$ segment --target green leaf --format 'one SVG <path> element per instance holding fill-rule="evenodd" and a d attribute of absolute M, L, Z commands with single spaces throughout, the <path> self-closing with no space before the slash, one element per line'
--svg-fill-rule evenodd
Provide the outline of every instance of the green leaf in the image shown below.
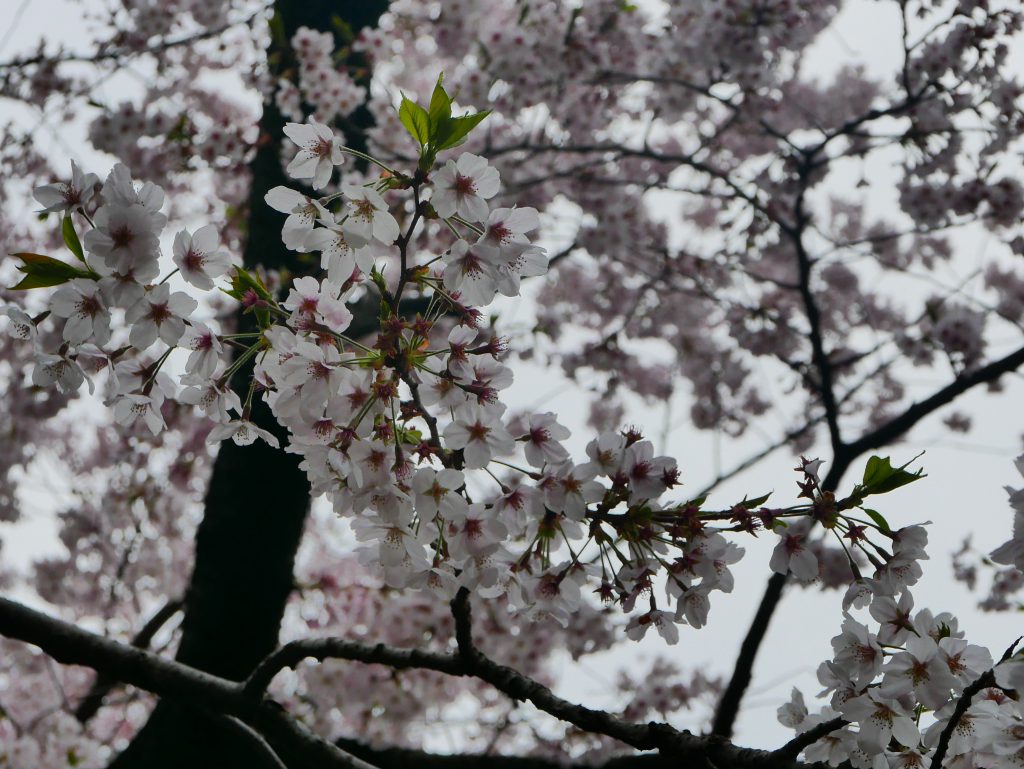
<path fill-rule="evenodd" d="M 451 119 L 451 101 L 442 84 L 443 78 L 443 72 L 439 75 L 430 100 L 428 115 L 431 138 L 436 136 L 438 128 L 443 122 Z"/>
<path fill-rule="evenodd" d="M 475 127 L 490 114 L 490 109 L 473 114 L 460 117 L 451 118 L 440 126 L 434 140 L 435 146 L 437 151 L 453 148 L 462 142 L 471 130 Z"/>
<path fill-rule="evenodd" d="M 61 228 L 64 242 L 68 248 L 81 262 L 85 262 L 84 252 L 80 241 L 75 230 L 73 222 L 70 216 L 66 215 L 63 219 Z"/>
<path fill-rule="evenodd" d="M 769 498 L 773 492 L 770 492 L 762 496 L 752 499 L 747 499 L 745 496 L 744 500 L 736 505 L 747 509 L 751 509 L 762 506 Z"/>
<path fill-rule="evenodd" d="M 418 142 L 421 147 L 425 146 L 430 140 L 430 120 L 428 112 L 420 106 L 403 95 L 399 113 L 399 118 L 402 124 L 413 138 Z"/>
<path fill-rule="evenodd" d="M 905 470 L 906 466 L 916 458 L 897 468 L 892 467 L 889 457 L 871 456 L 866 465 L 862 482 L 856 491 L 861 496 L 886 493 L 915 481 L 925 476 L 922 470 L 912 473 Z"/>
<path fill-rule="evenodd" d="M 707 498 L 707 495 L 703 495 L 687 501 L 684 505 L 684 507 L 692 506 L 699 508 L 704 504 Z"/>
<path fill-rule="evenodd" d="M 75 278 L 96 278 L 95 273 L 79 269 L 55 258 L 33 253 L 19 252 L 11 255 L 21 259 L 23 264 L 16 268 L 26 276 L 17 285 L 10 287 L 14 290 L 26 290 L 34 288 L 56 286 L 67 282 Z"/>
<path fill-rule="evenodd" d="M 868 516 L 879 528 L 884 534 L 892 534 L 891 529 L 885 518 L 881 514 L 874 510 L 865 508 L 861 508 Z"/>

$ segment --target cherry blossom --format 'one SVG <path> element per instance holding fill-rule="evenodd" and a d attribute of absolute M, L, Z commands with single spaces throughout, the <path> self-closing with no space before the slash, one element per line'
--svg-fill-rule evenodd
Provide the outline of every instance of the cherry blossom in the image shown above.
<path fill-rule="evenodd" d="M 213 288 L 214 280 L 227 272 L 231 265 L 229 253 L 217 249 L 219 242 L 217 230 L 213 225 L 205 225 L 191 234 L 185 229 L 175 235 L 173 246 L 173 261 L 186 281 L 200 289 L 209 290 Z"/>
<path fill-rule="evenodd" d="M 59 182 L 55 184 L 39 186 L 33 190 L 33 196 L 43 207 L 40 213 L 51 213 L 67 211 L 75 208 L 88 206 L 94 195 L 99 181 L 95 174 L 83 172 L 76 162 L 71 160 L 72 178 L 70 182 Z"/>
<path fill-rule="evenodd" d="M 331 179 L 334 167 L 342 162 L 341 141 L 328 126 L 311 119 L 308 124 L 288 123 L 284 129 L 285 135 L 301 148 L 287 168 L 287 172 L 295 179 L 311 179 L 310 185 L 316 190 L 323 189 Z"/>
<path fill-rule="evenodd" d="M 489 219 L 489 210 L 485 201 L 496 195 L 500 185 L 498 170 L 489 165 L 485 158 L 469 153 L 464 153 L 456 160 L 449 160 L 434 176 L 435 190 L 430 202 L 440 217 L 445 218 L 457 215 L 471 222 L 483 222 Z"/>

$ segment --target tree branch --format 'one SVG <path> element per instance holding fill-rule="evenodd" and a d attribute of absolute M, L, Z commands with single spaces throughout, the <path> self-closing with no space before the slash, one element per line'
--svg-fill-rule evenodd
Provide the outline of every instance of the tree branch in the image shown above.
<path fill-rule="evenodd" d="M 957 397 L 977 385 L 993 382 L 1003 375 L 1024 365 L 1024 346 L 1006 356 L 961 376 L 923 401 L 914 403 L 900 415 L 848 445 L 845 452 L 854 458 L 872 449 L 889 443 L 901 436 L 917 424 L 920 420 L 953 401 Z"/>
<path fill-rule="evenodd" d="M 763 596 L 754 618 L 741 645 L 731 678 L 719 701 L 712 727 L 712 734 L 727 738 L 732 732 L 742 698 L 751 680 L 754 661 L 768 628 L 770 621 L 782 595 L 787 579 L 786 575 L 775 573 L 769 579 Z"/>
<path fill-rule="evenodd" d="M 664 757 L 654 753 L 613 757 L 599 764 L 566 763 L 560 760 L 531 756 L 518 756 L 495 754 L 437 754 L 415 749 L 394 747 L 376 748 L 354 739 L 343 738 L 335 741 L 337 745 L 353 755 L 371 762 L 380 769 L 461 769 L 669 769 L 677 764 Z"/>
<path fill-rule="evenodd" d="M 854 461 L 869 450 L 891 443 L 911 429 L 922 419 L 977 385 L 994 381 L 1003 375 L 1024 365 L 1024 347 L 955 380 L 923 401 L 913 404 L 897 417 L 853 442 L 844 445 L 834 457 L 832 465 L 823 483 L 823 489 L 834 491 L 845 472 Z M 751 679 L 754 659 L 766 633 L 771 617 L 780 600 L 787 579 L 786 575 L 774 574 L 769 579 L 758 610 L 741 646 L 732 677 L 720 701 L 714 722 L 713 733 L 722 736 L 730 735 L 738 712 L 740 701 Z"/>
<path fill-rule="evenodd" d="M 965 689 L 957 703 L 951 716 L 941 733 L 929 769 L 941 769 L 951 738 L 963 716 L 969 707 L 974 696 L 983 689 L 995 685 L 994 667 L 981 675 Z M 1004 662 L 1013 656 L 1014 650 L 1023 637 L 1019 637 L 1007 648 L 998 663 Z"/>
<path fill-rule="evenodd" d="M 781 758 L 789 758 L 796 759 L 802 750 L 812 745 L 820 739 L 830 734 L 850 722 L 841 717 L 837 717 L 821 723 L 798 735 L 775 751 L 775 755 Z"/>
<path fill-rule="evenodd" d="M 416 668 L 432 670 L 454 676 L 478 678 L 517 701 L 527 700 L 540 710 L 585 731 L 602 734 L 641 751 L 656 751 L 675 760 L 705 762 L 711 759 L 716 765 L 748 769 L 794 769 L 805 765 L 767 751 L 737 747 L 726 740 L 715 737 L 699 737 L 663 723 L 632 724 L 608 713 L 572 703 L 557 696 L 550 689 L 512 669 L 494 662 L 472 646 L 468 593 L 460 592 L 453 601 L 459 652 L 451 655 L 360 644 L 342 639 L 312 639 L 293 642 L 282 647 L 261 664 L 243 687 L 246 696 L 255 697 L 279 670 L 296 664 L 307 656 L 319 659 L 338 658 L 373 664 L 385 664 L 399 669 Z"/>
<path fill-rule="evenodd" d="M 133 58 L 145 54 L 154 55 L 172 49 L 191 45 L 198 42 L 216 37 L 238 26 L 251 26 L 259 16 L 263 15 L 268 9 L 270 5 L 265 5 L 241 19 L 173 38 L 165 38 L 141 50 L 133 49 L 104 48 L 102 43 L 100 49 L 90 54 L 79 53 L 50 56 L 40 54 L 0 63 L 0 71 L 39 65 L 54 65 L 71 62 L 78 63 L 98 63 L 104 61 L 112 61 L 116 63 L 123 59 Z"/>
<path fill-rule="evenodd" d="M 99 636 L 0 596 L 0 635 L 36 645 L 59 663 L 91 667 L 106 676 L 170 699 L 181 701 L 206 712 L 238 718 L 254 729 L 262 736 L 287 746 L 293 755 L 318 766 L 348 769 L 375 769 L 370 765 L 308 731 L 271 699 L 249 697 L 242 685 L 201 671 L 142 649 Z"/>
<path fill-rule="evenodd" d="M 102 705 L 104 699 L 118 684 L 117 680 L 98 674 L 93 684 L 74 712 L 74 716 L 79 722 L 84 724 L 93 717 Z M 131 645 L 137 648 L 144 649 L 148 648 L 155 634 L 176 614 L 181 610 L 184 602 L 180 599 L 175 599 L 167 602 L 147 621 L 131 641 Z"/>

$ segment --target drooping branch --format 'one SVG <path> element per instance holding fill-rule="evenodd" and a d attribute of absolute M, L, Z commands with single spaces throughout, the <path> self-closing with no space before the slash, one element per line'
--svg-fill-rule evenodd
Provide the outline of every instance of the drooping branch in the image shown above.
<path fill-rule="evenodd" d="M 456 627 L 457 652 L 453 654 L 430 653 L 412 649 L 397 649 L 381 645 L 374 646 L 330 638 L 297 641 L 283 646 L 263 661 L 241 690 L 255 700 L 276 673 L 306 658 L 325 659 L 343 659 L 370 664 L 384 664 L 398 669 L 417 668 L 431 670 L 453 676 L 478 678 L 516 701 L 529 701 L 541 711 L 588 732 L 602 734 L 641 751 L 656 751 L 674 761 L 712 761 L 718 765 L 748 769 L 793 769 L 805 765 L 768 751 L 738 747 L 723 739 L 697 736 L 664 723 L 633 724 L 604 711 L 593 709 L 562 699 L 542 684 L 508 667 L 495 662 L 476 649 L 472 642 L 470 605 L 467 591 L 461 590 L 452 604 Z"/>

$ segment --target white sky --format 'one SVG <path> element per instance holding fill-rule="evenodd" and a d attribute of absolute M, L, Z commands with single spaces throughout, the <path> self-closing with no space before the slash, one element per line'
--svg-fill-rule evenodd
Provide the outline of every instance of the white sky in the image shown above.
<path fill-rule="evenodd" d="M 917 606 L 956 612 L 972 641 L 999 652 L 1022 631 L 1018 615 L 984 615 L 973 608 L 977 598 L 952 579 L 948 555 L 971 533 L 977 547 L 987 551 L 1009 537 L 1011 518 L 1003 485 L 1021 485 L 1011 460 L 1020 449 L 1023 426 L 1020 405 L 1024 391 L 1019 378 L 1006 377 L 1007 390 L 998 396 L 976 391 L 958 402 L 959 409 L 974 416 L 972 433 L 953 438 L 935 417 L 916 428 L 906 443 L 887 451 L 900 463 L 926 448 L 921 461 L 930 477 L 881 499 L 878 506 L 894 526 L 930 520 L 931 558 L 921 582 L 913 591 Z M 811 696 L 820 689 L 813 674 L 819 662 L 832 656 L 829 641 L 841 624 L 839 594 L 792 589 L 784 598 L 758 659 L 754 679 L 738 724 L 738 742 L 770 748 L 787 740 L 791 734 L 776 723 L 775 710 L 795 684 Z M 618 667 L 643 666 L 655 653 L 664 652 L 683 667 L 728 673 L 764 587 L 771 537 L 742 542 L 749 554 L 735 568 L 737 589 L 730 596 L 715 593 L 709 626 L 699 631 L 683 627 L 680 645 L 666 649 L 656 638 L 637 645 L 625 645 L 568 670 L 559 689 L 562 694 L 594 706 L 606 705 Z M 891 6 L 865 0 L 855 0 L 817 45 L 807 66 L 825 73 L 852 58 L 863 62 L 872 73 L 888 72 L 897 59 L 899 33 Z M 28 51 L 44 36 L 78 49 L 81 5 L 70 0 L 0 0 L 0 61 Z M 575 431 L 571 451 L 579 457 L 586 442 L 584 400 L 557 385 L 557 378 L 535 368 L 519 367 L 511 407 L 539 406 L 559 412 Z M 711 505 L 726 505 L 752 493 L 775 489 L 775 504 L 788 504 L 795 496 L 794 458 L 781 451 L 711 496 Z M 665 452 L 678 458 L 688 489 L 700 489 L 714 476 L 716 444 L 712 435 L 683 428 L 671 432 Z M 54 507 L 44 497 L 30 494 L 35 511 L 10 539 L 3 556 L 25 564 L 33 554 L 54 546 L 52 521 L 39 510 Z M 92 159 L 80 142 L 81 126 L 42 128 L 37 135 L 64 166 L 68 155 Z M 751 435 L 739 441 L 722 441 L 722 466 L 727 467 L 762 447 L 760 439 Z M 659 436 L 666 415 L 637 403 L 626 419 L 649 426 L 649 436 Z M 956 262 L 961 272 L 970 272 L 983 249 L 972 243 Z M 669 421 L 681 421 L 688 409 L 687 397 L 682 394 L 673 399 Z M 0 118 L 33 119 L 26 113 L 0 101 Z M 922 387 L 936 388 L 947 382 L 945 371 L 917 381 Z M 847 483 L 858 475 L 860 467 L 851 470 Z"/>

